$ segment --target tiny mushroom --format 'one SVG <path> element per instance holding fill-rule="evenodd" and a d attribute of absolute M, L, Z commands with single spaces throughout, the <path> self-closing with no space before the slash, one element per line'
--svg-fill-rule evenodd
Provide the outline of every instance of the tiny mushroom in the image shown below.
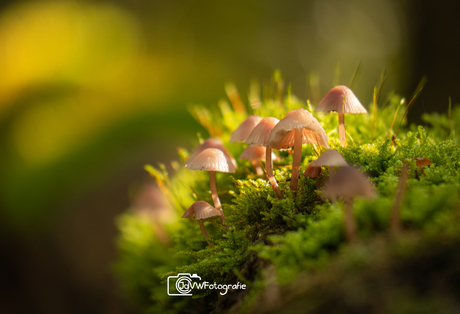
<path fill-rule="evenodd" d="M 215 207 L 221 214 L 220 218 L 222 222 L 226 220 L 224 215 L 219 197 L 217 192 L 215 172 L 222 172 L 233 173 L 237 170 L 231 159 L 224 154 L 220 149 L 212 148 L 207 148 L 187 163 L 185 167 L 189 169 L 194 170 L 209 171 L 209 179 L 213 202 Z"/>
<path fill-rule="evenodd" d="M 261 146 L 265 147 L 266 172 L 269 181 L 271 185 L 279 199 L 281 199 L 282 195 L 277 183 L 273 175 L 272 149 L 269 145 L 269 139 L 271 132 L 275 126 L 279 121 L 278 119 L 272 117 L 268 117 L 262 119 L 256 126 L 252 131 L 247 140 L 246 144 L 252 145 Z"/>
<path fill-rule="evenodd" d="M 333 149 L 325 151 L 318 159 L 317 159 L 311 163 L 311 166 L 318 167 L 325 167 L 327 166 L 329 171 L 329 175 L 333 175 L 334 168 L 332 167 L 347 167 L 349 166 L 345 159 L 343 157 L 337 150 L 331 150 Z"/>
<path fill-rule="evenodd" d="M 344 146 L 347 144 L 344 117 L 344 113 L 367 113 L 367 111 L 362 105 L 352 91 L 352 90 L 345 86 L 340 85 L 331 89 L 323 98 L 316 107 L 315 112 L 324 112 L 328 113 L 333 112 L 337 112 L 339 119 L 339 137 L 341 142 Z"/>
<path fill-rule="evenodd" d="M 313 117 L 311 113 L 304 109 L 300 108 L 289 112 L 286 115 L 273 129 L 269 138 L 269 146 L 274 149 L 286 149 L 294 146 L 294 151 L 290 189 L 293 191 L 297 191 L 298 180 L 299 176 L 302 150 L 302 144 L 304 143 L 320 145 L 326 148 L 329 148 L 327 136 L 323 128 L 316 118 Z"/>
<path fill-rule="evenodd" d="M 249 146 L 244 149 L 239 158 L 239 159 L 244 160 L 250 160 L 252 164 L 253 168 L 257 175 L 261 176 L 262 174 L 263 176 L 263 171 L 260 165 L 260 160 L 262 160 L 265 158 L 265 154 L 266 152 L 265 147 L 255 146 Z"/>
<path fill-rule="evenodd" d="M 355 222 L 353 215 L 352 202 L 355 197 L 360 196 L 367 198 L 371 198 L 375 196 L 375 191 L 372 185 L 368 181 L 365 175 L 364 175 L 358 170 L 352 167 L 344 167 L 339 169 L 331 176 L 322 190 L 322 194 L 324 198 L 329 198 L 334 202 L 339 198 L 343 198 L 345 209 L 345 231 L 347 239 L 351 243 L 357 243 L 357 234 Z"/>
<path fill-rule="evenodd" d="M 313 162 L 311 162 L 307 167 L 304 173 L 303 174 L 305 177 L 316 178 L 316 188 L 319 189 L 320 185 L 320 177 L 319 175 L 322 171 L 320 166 L 317 167 L 313 165 Z"/>
<path fill-rule="evenodd" d="M 200 228 L 203 235 L 210 247 L 214 247 L 214 245 L 208 241 L 210 237 L 205 228 L 203 220 L 215 216 L 220 216 L 221 213 L 205 201 L 197 201 L 190 206 L 181 218 L 195 217 L 195 219 L 199 221 Z"/>
<path fill-rule="evenodd" d="M 223 142 L 218 139 L 214 138 L 207 138 L 202 144 L 197 147 L 189 157 L 187 161 L 185 166 L 187 167 L 187 164 L 192 160 L 199 154 L 204 150 L 208 148 L 216 148 L 221 150 L 226 156 L 232 160 L 232 162 L 235 166 L 236 168 L 236 161 L 233 157 L 227 150 L 224 145 Z"/>
<path fill-rule="evenodd" d="M 316 178 L 318 177 L 321 172 L 321 167 L 319 166 L 314 166 L 312 161 L 307 167 L 303 175 L 307 177 Z"/>
<path fill-rule="evenodd" d="M 427 166 L 433 164 L 433 162 L 429 159 L 425 157 L 421 158 L 413 158 L 411 159 L 416 161 L 416 166 L 420 168 L 424 168 L 422 167 Z"/>
<path fill-rule="evenodd" d="M 258 116 L 252 115 L 251 115 L 242 122 L 239 126 L 231 135 L 229 142 L 245 142 L 250 134 L 254 128 L 260 121 L 262 118 Z"/>

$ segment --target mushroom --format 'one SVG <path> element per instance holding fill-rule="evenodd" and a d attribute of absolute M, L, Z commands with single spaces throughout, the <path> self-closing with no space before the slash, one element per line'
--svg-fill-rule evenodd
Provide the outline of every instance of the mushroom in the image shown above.
<path fill-rule="evenodd" d="M 281 199 L 282 195 L 277 183 L 273 175 L 272 149 L 269 145 L 269 139 L 271 132 L 275 126 L 279 121 L 278 119 L 272 117 L 268 117 L 262 119 L 254 128 L 245 143 L 251 145 L 261 146 L 265 147 L 266 152 L 265 153 L 266 169 L 267 177 L 278 198 Z"/>
<path fill-rule="evenodd" d="M 214 245 L 208 241 L 210 237 L 205 228 L 203 220 L 215 216 L 220 216 L 221 213 L 205 201 L 197 201 L 190 206 L 181 218 L 195 217 L 195 219 L 199 221 L 200 228 L 203 235 L 210 247 L 214 247 Z"/>
<path fill-rule="evenodd" d="M 325 151 L 318 159 L 317 159 L 311 163 L 312 166 L 317 167 L 328 167 L 330 177 L 332 175 L 333 175 L 334 168 L 332 167 L 347 167 L 349 166 L 345 159 L 343 157 L 337 150 L 331 150 L 333 149 Z"/>
<path fill-rule="evenodd" d="M 305 177 L 316 178 L 316 188 L 319 189 L 320 185 L 320 179 L 319 175 L 322 171 L 320 166 L 317 167 L 313 165 L 313 162 L 311 162 L 307 167 L 304 173 L 303 174 Z"/>
<path fill-rule="evenodd" d="M 197 147 L 189 157 L 187 161 L 185 166 L 187 167 L 187 164 L 192 160 L 199 154 L 204 150 L 208 148 L 216 148 L 221 150 L 226 156 L 232 160 L 232 162 L 235 166 L 236 168 L 236 161 L 233 157 L 227 150 L 224 145 L 219 139 L 213 138 L 207 138 L 201 145 Z"/>
<path fill-rule="evenodd" d="M 222 209 L 221 203 L 217 192 L 216 183 L 215 172 L 222 172 L 233 173 L 237 170 L 231 159 L 224 154 L 220 149 L 212 148 L 207 148 L 200 153 L 194 158 L 192 160 L 188 161 L 185 167 L 191 170 L 209 171 L 209 179 L 213 202 L 215 207 L 221 214 L 220 218 L 222 222 L 226 219 Z"/>
<path fill-rule="evenodd" d="M 420 168 L 424 168 L 422 167 L 427 166 L 433 164 L 433 162 L 429 159 L 425 157 L 421 158 L 413 158 L 411 159 L 416 161 L 416 166 Z"/>
<path fill-rule="evenodd" d="M 357 196 L 361 196 L 367 198 L 371 198 L 375 195 L 375 191 L 371 184 L 367 180 L 366 176 L 356 169 L 352 167 L 344 167 L 337 170 L 329 179 L 322 191 L 323 198 L 329 198 L 333 203 L 339 198 L 343 198 L 345 209 L 345 231 L 347 239 L 351 243 L 357 243 L 357 234 L 356 227 L 353 215 L 352 203 L 354 198 Z"/>
<path fill-rule="evenodd" d="M 261 167 L 260 166 L 260 160 L 264 160 L 266 152 L 265 147 L 255 146 L 249 146 L 244 149 L 239 158 L 239 159 L 246 160 L 250 160 L 252 164 L 253 168 L 257 175 L 261 176 L 262 174 L 263 176 L 263 171 Z"/>
<path fill-rule="evenodd" d="M 367 113 L 367 111 L 361 104 L 357 98 L 354 94 L 351 89 L 343 85 L 339 85 L 331 89 L 322 99 L 316 107 L 315 112 L 326 112 L 324 113 L 336 112 L 338 113 L 339 121 L 339 137 L 341 142 L 343 146 L 347 145 L 345 125 L 344 118 L 344 113 Z"/>
<path fill-rule="evenodd" d="M 311 113 L 301 108 L 288 112 L 286 115 L 273 129 L 269 138 L 269 146 L 274 149 L 286 149 L 294 146 L 294 151 L 290 189 L 293 191 L 297 191 L 298 180 L 299 176 L 302 150 L 302 144 L 305 143 L 320 145 L 324 147 L 329 148 L 327 135 L 317 119 L 313 117 Z"/>
<path fill-rule="evenodd" d="M 231 135 L 229 142 L 245 142 L 253 129 L 259 123 L 262 118 L 258 116 L 252 115 L 248 117 L 247 117 Z"/>

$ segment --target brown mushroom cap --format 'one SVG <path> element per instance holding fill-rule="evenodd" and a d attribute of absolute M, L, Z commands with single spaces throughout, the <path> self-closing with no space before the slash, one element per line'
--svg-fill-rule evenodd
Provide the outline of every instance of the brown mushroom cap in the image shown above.
<path fill-rule="evenodd" d="M 347 113 L 367 113 L 367 111 L 362 105 L 354 94 L 351 89 L 343 85 L 340 85 L 333 88 L 327 93 L 316 107 L 315 112 L 323 112 L 330 113 L 328 112 Z"/>
<path fill-rule="evenodd" d="M 416 166 L 418 167 L 422 167 L 433 164 L 433 162 L 429 159 L 425 157 L 421 158 L 413 158 L 411 159 L 416 161 Z"/>
<path fill-rule="evenodd" d="M 307 167 L 304 173 L 302 174 L 306 177 L 309 177 L 314 178 L 318 177 L 318 176 L 321 171 L 321 167 L 317 167 L 313 165 L 313 162 L 311 162 Z"/>
<path fill-rule="evenodd" d="M 276 124 L 271 133 L 269 139 L 269 146 L 274 149 L 286 149 L 294 146 L 295 128 L 302 132 L 302 144 L 314 144 L 329 148 L 327 136 L 323 128 L 316 118 L 313 117 L 311 113 L 304 109 L 299 109 L 288 112 L 285 117 Z"/>
<path fill-rule="evenodd" d="M 203 151 L 208 148 L 216 148 L 221 150 L 226 156 L 232 160 L 234 165 L 236 165 L 236 162 L 233 157 L 227 150 L 224 145 L 223 142 L 218 139 L 214 138 L 207 138 L 201 145 L 197 147 L 189 157 L 186 164 L 186 168 L 190 161 L 191 161 L 198 155 Z"/>
<path fill-rule="evenodd" d="M 367 198 L 371 198 L 375 195 L 375 191 L 373 187 L 368 181 L 366 176 L 358 170 L 352 167 L 343 167 L 338 169 L 334 175 L 330 177 L 322 191 L 323 197 L 330 199 L 334 201 L 341 197 L 345 199 L 351 199 L 357 196 L 362 196 Z"/>
<path fill-rule="evenodd" d="M 319 167 L 329 166 L 344 167 L 348 167 L 349 165 L 348 164 L 341 154 L 336 150 L 327 150 L 316 160 L 311 163 L 312 166 Z"/>
<path fill-rule="evenodd" d="M 187 218 L 192 217 L 194 216 L 196 220 L 206 219 L 210 217 L 216 216 L 220 216 L 221 214 L 220 212 L 213 207 L 208 203 L 204 201 L 197 201 L 190 206 L 181 218 Z"/>
<path fill-rule="evenodd" d="M 186 164 L 185 167 L 191 170 L 211 171 L 224 172 L 228 172 L 233 173 L 237 170 L 231 159 L 224 154 L 220 149 L 212 148 L 207 148 Z"/>
<path fill-rule="evenodd" d="M 247 139 L 246 144 L 258 146 L 268 146 L 269 138 L 271 132 L 275 126 L 279 121 L 279 120 L 273 117 L 266 117 L 261 120 L 254 128 Z"/>
<path fill-rule="evenodd" d="M 245 142 L 250 134 L 254 128 L 260 121 L 262 118 L 258 116 L 252 115 L 251 115 L 242 122 L 239 126 L 231 135 L 229 142 Z"/>
<path fill-rule="evenodd" d="M 265 160 L 266 156 L 266 149 L 265 147 L 257 146 L 249 146 L 244 149 L 239 158 L 239 159 L 244 160 Z M 275 156 L 272 152 L 272 159 L 276 159 L 276 154 Z"/>

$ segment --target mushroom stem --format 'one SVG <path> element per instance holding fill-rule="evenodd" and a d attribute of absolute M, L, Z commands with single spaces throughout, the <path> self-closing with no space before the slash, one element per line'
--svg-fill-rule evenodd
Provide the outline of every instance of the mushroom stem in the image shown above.
<path fill-rule="evenodd" d="M 300 171 L 300 167 L 302 151 L 302 135 L 300 130 L 296 129 L 295 128 L 294 150 L 293 159 L 292 170 L 290 186 L 291 191 L 297 192 L 298 180 Z"/>
<path fill-rule="evenodd" d="M 347 144 L 346 136 L 346 132 L 344 118 L 344 113 L 338 113 L 339 127 L 339 138 L 342 144 L 342 146 L 346 146 Z"/>
<path fill-rule="evenodd" d="M 206 230 L 204 225 L 204 221 L 202 220 L 203 219 L 199 220 L 199 223 L 201 231 L 203 235 L 206 240 L 206 242 L 210 245 L 208 246 L 214 247 L 214 245 L 207 240 L 209 237 L 210 239 L 210 237 Z"/>
<path fill-rule="evenodd" d="M 279 199 L 282 199 L 282 195 L 276 180 L 273 175 L 273 169 L 272 154 L 272 150 L 268 145 L 266 148 L 266 169 L 267 177 L 272 187 L 276 194 Z"/>
<path fill-rule="evenodd" d="M 218 196 L 216 185 L 216 182 L 215 171 L 209 171 L 209 177 L 210 185 L 214 206 L 221 214 L 219 217 L 222 223 L 227 220 L 226 219 L 225 216 L 223 212 L 220 200 Z"/>
<path fill-rule="evenodd" d="M 354 244 L 358 242 L 356 226 L 354 218 L 352 204 L 353 200 L 349 198 L 348 199 L 344 199 L 345 219 L 345 231 L 346 237 L 349 243 Z"/>
<path fill-rule="evenodd" d="M 253 160 L 251 160 L 252 166 L 254 171 L 258 176 L 262 176 L 263 175 L 263 171 L 260 165 L 260 164 L 259 160 L 255 159 Z"/>

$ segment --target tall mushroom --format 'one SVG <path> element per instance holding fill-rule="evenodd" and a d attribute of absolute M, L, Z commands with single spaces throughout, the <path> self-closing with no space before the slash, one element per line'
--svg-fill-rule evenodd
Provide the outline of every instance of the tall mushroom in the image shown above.
<path fill-rule="evenodd" d="M 311 113 L 304 109 L 300 108 L 289 112 L 286 115 L 273 129 L 269 138 L 269 146 L 274 149 L 286 149 L 294 146 L 294 151 L 290 189 L 293 191 L 297 191 L 298 180 L 299 176 L 302 150 L 302 144 L 314 144 L 329 148 L 327 135 L 317 119 L 313 117 Z"/>
<path fill-rule="evenodd" d="M 355 222 L 353 214 L 352 204 L 353 200 L 356 196 L 361 196 L 367 198 L 371 198 L 375 195 L 375 191 L 373 187 L 362 173 L 353 167 L 342 167 L 336 171 L 334 175 L 330 177 L 322 191 L 323 198 L 330 198 L 333 203 L 339 198 L 343 198 L 345 209 L 345 233 L 347 238 L 350 243 L 357 243 L 357 234 Z"/>
<path fill-rule="evenodd" d="M 344 113 L 367 113 L 367 111 L 362 105 L 354 94 L 351 89 L 343 85 L 339 85 L 331 89 L 323 98 L 316 107 L 315 112 L 326 112 L 324 113 L 336 112 L 338 113 L 339 123 L 339 138 L 343 146 L 347 145 L 345 125 L 344 118 Z"/>
<path fill-rule="evenodd" d="M 215 207 L 221 214 L 220 218 L 222 222 L 226 219 L 222 209 L 221 203 L 217 192 L 215 172 L 220 172 L 233 173 L 237 170 L 231 159 L 224 154 L 220 149 L 212 148 L 207 148 L 187 163 L 185 167 L 191 170 L 209 171 L 209 179 L 213 202 Z"/>
<path fill-rule="evenodd" d="M 266 169 L 267 177 L 278 198 L 281 199 L 282 195 L 277 183 L 273 175 L 272 149 L 269 145 L 269 138 L 272 131 L 275 126 L 279 121 L 278 119 L 272 117 L 268 117 L 262 119 L 256 126 L 252 131 L 245 143 L 251 145 L 261 146 L 265 147 L 266 151 L 265 150 Z"/>
<path fill-rule="evenodd" d="M 252 164 L 253 168 L 257 175 L 261 176 L 262 174 L 263 176 L 263 171 L 260 165 L 260 161 L 264 159 L 265 157 L 266 152 L 265 147 L 255 146 L 249 146 L 244 149 L 239 158 L 239 159 L 244 160 L 250 160 Z"/>
<path fill-rule="evenodd" d="M 253 129 L 259 123 L 262 118 L 258 116 L 252 115 L 248 117 L 247 117 L 231 135 L 229 142 L 245 142 Z"/>
<path fill-rule="evenodd" d="M 232 162 L 235 166 L 236 168 L 236 162 L 232 155 L 228 152 L 223 143 L 223 142 L 218 139 L 214 138 L 207 138 L 202 144 L 197 147 L 189 157 L 187 161 L 185 166 L 187 167 L 187 164 L 192 160 L 199 154 L 204 150 L 208 148 L 216 148 L 221 150 L 226 156 L 232 160 Z"/>
<path fill-rule="evenodd" d="M 181 218 L 195 217 L 195 219 L 199 221 L 200 228 L 203 235 L 210 247 L 214 247 L 214 245 L 208 241 L 210 237 L 205 228 L 203 220 L 215 216 L 220 216 L 221 213 L 205 201 L 197 201 L 190 206 Z"/>

